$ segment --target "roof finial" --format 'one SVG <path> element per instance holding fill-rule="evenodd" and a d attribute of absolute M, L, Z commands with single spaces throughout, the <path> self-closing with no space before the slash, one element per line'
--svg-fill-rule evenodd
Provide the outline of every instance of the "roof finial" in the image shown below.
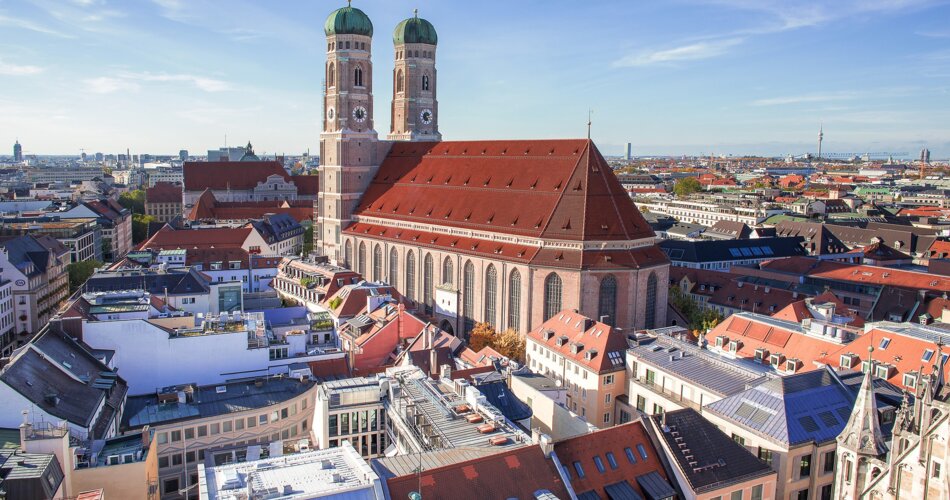
<path fill-rule="evenodd" d="M 416 8 L 413 11 L 415 19 L 416 18 L 418 18 L 418 8 Z"/>
<path fill-rule="evenodd" d="M 592 114 L 592 110 L 590 109 L 589 108 L 588 112 L 587 133 L 587 137 L 589 141 L 591 137 L 591 128 L 592 122 L 591 118 Z"/>
<path fill-rule="evenodd" d="M 351 7 L 351 4 L 352 0 L 347 0 L 348 4 L 348 7 Z"/>

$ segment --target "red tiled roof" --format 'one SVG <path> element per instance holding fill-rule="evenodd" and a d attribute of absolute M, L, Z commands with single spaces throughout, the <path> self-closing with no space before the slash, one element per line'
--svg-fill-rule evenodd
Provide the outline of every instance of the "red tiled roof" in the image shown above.
<path fill-rule="evenodd" d="M 158 182 L 152 187 L 146 189 L 145 194 L 146 203 L 182 203 L 183 199 L 182 194 L 182 189 L 181 185 L 167 182 Z"/>
<path fill-rule="evenodd" d="M 840 367 L 840 357 L 845 354 L 855 354 L 859 360 L 864 361 L 868 360 L 868 347 L 874 347 L 873 356 L 874 361 L 895 367 L 887 380 L 898 387 L 904 387 L 903 374 L 923 369 L 923 374 L 930 374 L 932 366 L 938 361 L 937 348 L 934 342 L 908 335 L 903 335 L 883 329 L 874 328 L 856 338 L 851 342 L 831 352 L 819 359 L 820 362 L 836 368 Z M 923 354 L 928 349 L 935 352 L 928 362 L 923 361 Z M 945 365 L 945 381 L 950 381 L 950 372 Z M 883 349 L 881 344 L 885 338 L 890 340 Z M 852 369 L 862 369 L 860 364 L 855 364 Z"/>
<path fill-rule="evenodd" d="M 225 202 L 217 201 L 211 189 L 206 189 L 199 197 L 187 216 L 188 220 L 194 221 L 207 220 L 241 220 L 262 219 L 265 214 L 285 214 L 289 215 L 299 222 L 314 219 L 313 200 L 246 201 L 242 202 Z"/>
<path fill-rule="evenodd" d="M 537 490 L 548 490 L 558 498 L 570 497 L 552 460 L 545 457 L 539 446 L 532 445 L 512 449 L 496 454 L 423 471 L 420 476 L 414 473 L 387 479 L 387 484 L 391 498 L 408 499 L 410 493 L 418 490 L 421 483 L 421 498 L 463 500 L 474 499 L 534 498 Z"/>
<path fill-rule="evenodd" d="M 357 215 L 374 217 L 561 240 L 631 240 L 654 237 L 653 232 L 592 142 L 588 140 L 541 140 L 537 141 L 486 141 L 429 143 L 399 142 L 394 144 L 357 208 Z"/>
<path fill-rule="evenodd" d="M 307 362 L 314 377 L 326 379 L 344 377 L 348 377 L 350 374 L 347 357 L 343 356 L 338 358 Z"/>
<path fill-rule="evenodd" d="M 754 359 L 756 349 L 763 348 L 770 354 L 782 354 L 787 359 L 796 358 L 802 362 L 798 371 L 810 371 L 817 368 L 816 361 L 839 348 L 839 344 L 815 337 L 811 337 L 799 331 L 773 324 L 772 317 L 755 314 L 753 315 L 743 313 L 742 315 L 733 314 L 705 335 L 708 346 L 716 346 L 716 337 L 723 336 L 731 340 L 740 340 L 741 344 L 736 357 L 741 358 Z M 764 361 L 768 362 L 767 355 Z"/>
<path fill-rule="evenodd" d="M 537 328 L 527 333 L 528 338 L 554 351 L 560 352 L 562 356 L 571 359 L 576 363 L 587 367 L 596 373 L 605 373 L 624 369 L 623 356 L 627 347 L 627 341 L 624 333 L 603 323 L 594 321 L 575 311 L 567 309 L 556 314 Z M 620 352 L 619 364 L 609 355 L 613 352 Z M 558 339 L 563 336 L 567 337 L 567 341 L 558 346 Z M 572 352 L 576 343 L 582 348 L 576 353 Z M 587 360 L 587 353 L 593 353 L 592 359 Z M 546 338 L 548 330 L 554 333 Z"/>
<path fill-rule="evenodd" d="M 465 255 L 485 257 L 493 259 L 563 268 L 586 269 L 625 269 L 650 267 L 662 264 L 668 261 L 664 253 L 655 246 L 649 246 L 628 250 L 580 251 L 553 247 L 545 248 L 513 243 L 507 243 L 440 233 L 427 232 L 358 222 L 349 226 L 344 233 L 381 240 L 406 242 L 416 246 L 443 249 Z"/>
<path fill-rule="evenodd" d="M 202 248 L 211 247 L 218 248 L 225 247 L 240 248 L 254 229 L 249 227 L 233 228 L 194 229 L 176 230 L 166 224 L 148 240 L 141 245 L 139 249 L 152 249 L 159 250 L 185 248 Z"/>
<path fill-rule="evenodd" d="M 291 175 L 291 180 L 297 187 L 297 195 L 311 195 L 315 196 L 319 194 L 319 175 Z"/>
<path fill-rule="evenodd" d="M 269 175 L 279 175 L 289 182 L 292 178 L 284 169 L 280 161 L 216 162 L 187 162 L 183 164 L 184 189 L 188 191 L 198 191 L 206 189 L 213 189 L 222 190 L 226 189 L 241 190 L 253 189 L 258 183 L 264 181 Z"/>
<path fill-rule="evenodd" d="M 635 477 L 655 471 L 666 480 L 667 476 L 658 454 L 641 422 L 636 421 L 578 436 L 560 442 L 555 445 L 555 452 L 563 467 L 569 471 L 571 484 L 577 494 L 593 490 L 602 498 L 610 498 L 603 487 L 617 482 L 625 480 L 644 498 L 649 498 L 636 481 Z M 626 455 L 626 447 L 630 449 L 637 462 L 631 464 Z M 618 467 L 614 470 L 606 455 L 609 451 L 612 455 Z M 600 473 L 593 458 L 598 456 L 605 470 Z M 586 477 L 580 478 L 576 470 L 575 462 L 579 463 Z M 642 446 L 647 455 L 646 459 L 642 458 L 638 449 L 638 444 Z"/>
<path fill-rule="evenodd" d="M 928 257 L 936 259 L 943 259 L 950 258 L 950 241 L 940 241 L 938 240 L 933 242 L 928 252 Z"/>

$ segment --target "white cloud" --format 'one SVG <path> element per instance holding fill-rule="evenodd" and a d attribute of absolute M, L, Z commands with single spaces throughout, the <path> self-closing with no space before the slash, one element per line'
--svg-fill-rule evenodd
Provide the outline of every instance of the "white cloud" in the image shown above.
<path fill-rule="evenodd" d="M 230 83 L 220 80 L 187 74 L 164 74 L 166 73 L 155 74 L 154 73 L 123 73 L 118 76 L 126 79 L 147 82 L 181 82 L 193 85 L 197 88 L 206 92 L 219 92 L 231 90 L 233 88 Z"/>
<path fill-rule="evenodd" d="M 23 29 L 39 33 L 62 38 L 75 38 L 72 36 L 25 19 L 10 17 L 0 13 L 0 26 L 5 26 Z"/>
<path fill-rule="evenodd" d="M 672 48 L 644 51 L 626 56 L 614 62 L 614 67 L 635 67 L 676 62 L 707 59 L 720 56 L 726 53 L 733 47 L 743 43 L 743 38 L 729 38 L 718 40 L 702 41 Z"/>
<path fill-rule="evenodd" d="M 13 76 L 31 76 L 43 72 L 44 68 L 32 65 L 17 65 L 0 60 L 0 75 Z"/>
<path fill-rule="evenodd" d="M 833 92 L 835 93 L 811 94 L 760 99 L 751 102 L 752 106 L 770 106 L 794 104 L 822 102 L 846 100 L 858 98 L 858 94 L 850 92 Z"/>
<path fill-rule="evenodd" d="M 122 91 L 134 91 L 139 89 L 139 85 L 131 81 L 125 79 L 108 77 L 99 77 L 90 79 L 83 80 L 87 90 L 93 93 L 102 94 L 107 94 Z"/>

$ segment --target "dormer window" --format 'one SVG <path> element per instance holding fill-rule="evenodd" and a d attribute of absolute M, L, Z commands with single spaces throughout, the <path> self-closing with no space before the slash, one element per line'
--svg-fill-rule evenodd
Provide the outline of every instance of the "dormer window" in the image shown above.
<path fill-rule="evenodd" d="M 839 361 L 839 367 L 843 369 L 852 369 L 855 365 L 858 360 L 857 355 L 852 353 L 848 353 L 840 356 Z"/>
<path fill-rule="evenodd" d="M 917 383 L 917 372 L 910 372 L 903 375 L 903 379 L 902 382 L 904 386 L 910 389 L 916 389 Z"/>
<path fill-rule="evenodd" d="M 585 354 L 585 359 L 588 361 L 592 360 L 596 357 L 597 353 L 597 351 L 593 349 L 588 351 Z"/>
<path fill-rule="evenodd" d="M 737 353 L 739 349 L 741 346 L 741 342 L 737 340 L 733 340 L 729 342 L 727 351 L 735 353 Z"/>
<path fill-rule="evenodd" d="M 572 354 L 577 354 L 583 350 L 583 344 L 577 343 L 573 343 L 571 346 L 571 350 Z M 587 354 L 590 355 L 589 351 Z"/>
<path fill-rule="evenodd" d="M 568 340 L 568 336 L 559 336 L 556 342 L 558 347 L 561 347 L 566 344 Z"/>
<path fill-rule="evenodd" d="M 774 353 L 769 358 L 769 363 L 771 366 L 776 368 L 780 366 L 784 359 L 784 356 L 780 353 Z"/>
<path fill-rule="evenodd" d="M 544 340 L 548 340 L 552 338 L 554 334 L 554 330 L 547 329 L 542 332 L 542 333 Z"/>
<path fill-rule="evenodd" d="M 755 350 L 754 357 L 755 361 L 761 363 L 769 357 L 769 353 L 767 349 L 763 348 L 758 348 Z"/>
<path fill-rule="evenodd" d="M 890 378 L 891 366 L 886 364 L 879 364 L 875 367 L 874 376 L 878 378 L 886 379 Z"/>
<path fill-rule="evenodd" d="M 716 347 L 721 348 L 728 343 L 728 337 L 722 336 L 717 336 L 716 339 L 715 343 Z"/>
<path fill-rule="evenodd" d="M 795 372 L 799 368 L 800 362 L 797 358 L 793 358 L 787 360 L 785 364 L 785 370 L 788 372 Z"/>

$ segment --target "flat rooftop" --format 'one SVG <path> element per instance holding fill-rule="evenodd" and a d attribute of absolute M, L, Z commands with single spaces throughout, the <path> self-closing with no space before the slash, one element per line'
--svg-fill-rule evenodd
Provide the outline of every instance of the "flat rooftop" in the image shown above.
<path fill-rule="evenodd" d="M 313 387 L 316 382 L 285 378 L 268 378 L 259 383 L 254 380 L 196 387 L 190 385 L 167 391 L 169 394 L 178 393 L 179 398 L 172 402 L 160 402 L 158 393 L 127 397 L 122 429 L 136 429 L 148 424 L 152 426 L 268 407 L 298 397 Z M 191 387 L 193 392 L 189 399 L 186 388 Z"/>
<path fill-rule="evenodd" d="M 326 497 L 353 499 L 374 499 L 383 500 L 384 496 L 379 477 L 347 441 L 342 446 L 317 451 L 212 467 L 199 467 L 204 473 L 199 475 L 200 499 L 208 500 L 244 498 L 251 500 L 276 498 L 287 499 L 321 498 Z"/>
<path fill-rule="evenodd" d="M 395 406 L 403 424 L 411 429 L 416 438 L 426 442 L 428 449 L 471 447 L 490 447 L 498 450 L 530 444 L 530 437 L 516 427 L 506 419 L 500 410 L 487 403 L 474 404 L 457 394 L 454 386 L 438 381 L 433 381 L 419 369 L 395 373 L 393 383 L 399 385 L 402 394 L 389 404 Z M 494 425 L 494 429 L 487 433 L 480 432 L 480 427 L 486 424 Z M 407 416 L 412 413 L 416 415 L 415 420 Z M 498 444 L 491 444 L 492 439 L 498 439 Z"/>

